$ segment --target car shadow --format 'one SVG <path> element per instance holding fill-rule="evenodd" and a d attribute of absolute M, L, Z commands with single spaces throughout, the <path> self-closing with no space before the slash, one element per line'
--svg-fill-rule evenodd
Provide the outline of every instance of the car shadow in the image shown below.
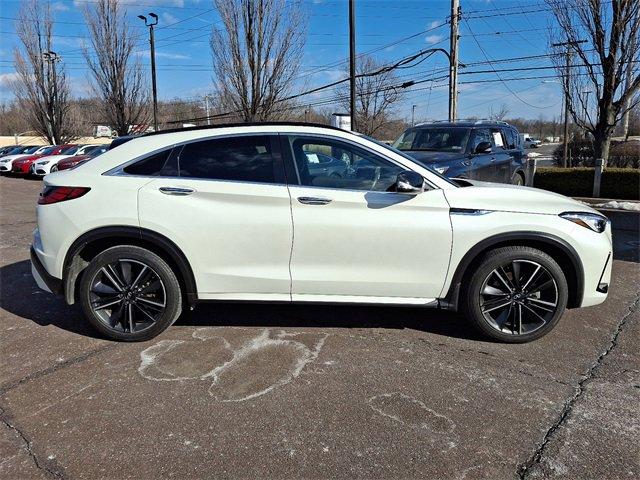
<path fill-rule="evenodd" d="M 454 338 L 482 339 L 461 316 L 452 312 L 417 307 L 310 304 L 285 304 L 214 302 L 203 302 L 193 311 L 185 311 L 175 324 L 186 326 L 232 326 L 282 328 L 291 327 L 316 328 L 368 328 L 411 329 Z M 30 262 L 26 260 L 0 267 L 0 305 L 4 310 L 42 326 L 51 325 L 70 332 L 95 338 L 102 337 L 87 324 L 79 305 L 67 306 L 62 297 L 52 295 L 40 290 L 31 276 Z"/>

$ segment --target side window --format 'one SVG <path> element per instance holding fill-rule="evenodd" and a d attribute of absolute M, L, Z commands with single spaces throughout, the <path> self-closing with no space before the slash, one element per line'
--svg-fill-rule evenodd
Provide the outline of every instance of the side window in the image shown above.
<path fill-rule="evenodd" d="M 126 167 L 122 170 L 126 173 L 134 175 L 157 176 L 173 176 L 177 175 L 177 171 L 170 161 L 172 157 L 172 148 L 154 154 Z"/>
<path fill-rule="evenodd" d="M 514 130 L 511 128 L 504 128 L 503 131 L 504 136 L 506 140 L 506 148 L 509 149 L 516 149 L 517 147 L 517 137 Z"/>
<path fill-rule="evenodd" d="M 475 149 L 480 143 L 485 142 L 490 142 L 493 146 L 493 140 L 491 132 L 489 129 L 476 129 L 475 132 L 474 139 L 472 147 L 472 151 L 475 151 Z"/>
<path fill-rule="evenodd" d="M 500 148 L 505 149 L 507 148 L 506 144 L 507 144 L 506 140 L 501 129 L 493 129 L 491 133 L 492 133 L 492 135 L 493 145 Z"/>
<path fill-rule="evenodd" d="M 179 173 L 181 177 L 249 182 L 270 183 L 276 183 L 281 181 L 281 176 L 277 175 L 276 164 L 272 150 L 271 138 L 267 136 L 240 136 L 207 140 L 190 143 L 184 146 L 179 156 Z"/>
<path fill-rule="evenodd" d="M 378 155 L 348 143 L 336 140 L 300 137 L 289 137 L 289 141 L 300 179 L 302 185 L 319 187 L 369 191 L 391 191 L 395 184 L 397 175 L 405 169 L 398 166 Z"/>

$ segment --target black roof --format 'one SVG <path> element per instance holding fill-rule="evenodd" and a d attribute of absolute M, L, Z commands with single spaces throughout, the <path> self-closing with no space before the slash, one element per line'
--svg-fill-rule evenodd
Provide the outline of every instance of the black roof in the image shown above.
<path fill-rule="evenodd" d="M 262 122 L 240 123 L 233 123 L 210 125 L 178 128 L 162 130 L 155 132 L 146 133 L 140 136 L 150 136 L 163 134 L 198 130 L 217 129 L 221 128 L 240 127 L 263 126 L 298 126 L 315 127 L 341 131 L 346 131 L 344 130 L 330 125 L 302 122 L 288 122 L 282 121 L 280 122 Z"/>

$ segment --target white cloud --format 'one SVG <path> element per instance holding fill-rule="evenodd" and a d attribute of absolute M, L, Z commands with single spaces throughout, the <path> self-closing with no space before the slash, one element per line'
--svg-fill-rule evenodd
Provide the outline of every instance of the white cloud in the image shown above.
<path fill-rule="evenodd" d="M 443 22 L 443 20 L 434 20 L 427 25 L 427 29 L 433 29 L 442 24 Z"/>
<path fill-rule="evenodd" d="M 184 7 L 184 0 L 144 0 L 144 6 L 148 6 L 150 7 L 154 5 L 160 6 L 169 6 Z M 74 5 L 77 7 L 83 7 L 89 4 L 95 3 L 95 0 L 74 0 Z M 124 5 L 131 4 L 137 6 L 141 5 L 139 0 L 120 0 L 120 3 Z"/>
<path fill-rule="evenodd" d="M 430 36 L 426 36 L 425 39 L 426 43 L 431 45 L 439 42 L 444 38 L 442 35 L 428 35 Z"/>
<path fill-rule="evenodd" d="M 19 79 L 19 74 L 16 72 L 12 72 L 10 73 L 0 74 L 0 90 L 4 90 L 9 89 L 10 85 L 15 81 Z"/>
<path fill-rule="evenodd" d="M 155 52 L 156 58 L 164 58 L 178 60 L 185 60 L 191 58 L 189 55 L 169 53 L 165 52 Z M 141 57 L 149 58 L 151 53 L 147 50 L 142 50 L 140 51 L 136 51 L 135 54 Z"/>
<path fill-rule="evenodd" d="M 162 12 L 161 15 L 162 23 L 172 24 L 178 22 L 179 20 L 180 19 L 170 13 L 166 12 Z"/>
<path fill-rule="evenodd" d="M 55 2 L 51 4 L 51 7 L 52 11 L 59 12 L 69 11 L 69 6 L 61 2 Z"/>

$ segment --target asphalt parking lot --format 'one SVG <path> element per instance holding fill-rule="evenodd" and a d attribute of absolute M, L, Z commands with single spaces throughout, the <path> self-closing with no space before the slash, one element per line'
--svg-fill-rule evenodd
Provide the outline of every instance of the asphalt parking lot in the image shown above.
<path fill-rule="evenodd" d="M 237 305 L 201 306 L 153 341 L 135 344 L 114 343 L 99 338 L 84 324 L 80 310 L 38 290 L 30 274 L 28 248 L 35 223 L 34 206 L 42 182 L 4 177 L 0 179 L 0 419 L 0 478 L 148 478 L 171 477 L 250 478 L 576 478 L 640 478 L 640 273 L 637 232 L 626 230 L 615 250 L 613 281 L 608 302 L 599 306 L 567 313 L 554 332 L 530 345 L 506 345 L 484 341 L 467 328 L 464 320 L 453 314 L 413 308 Z"/>

